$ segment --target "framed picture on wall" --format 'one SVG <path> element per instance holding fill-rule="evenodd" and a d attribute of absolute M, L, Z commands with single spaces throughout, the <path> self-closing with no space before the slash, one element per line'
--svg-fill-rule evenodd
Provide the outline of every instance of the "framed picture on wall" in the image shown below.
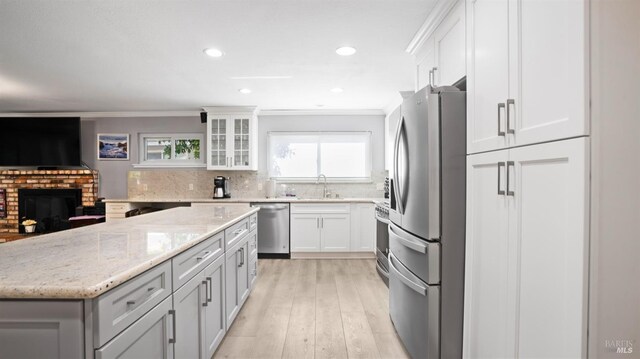
<path fill-rule="evenodd" d="M 129 160 L 129 134 L 97 134 L 97 160 Z"/>

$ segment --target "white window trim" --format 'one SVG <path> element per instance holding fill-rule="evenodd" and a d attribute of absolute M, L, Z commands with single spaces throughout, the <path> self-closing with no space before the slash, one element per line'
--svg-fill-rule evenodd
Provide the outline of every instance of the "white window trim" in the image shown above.
<path fill-rule="evenodd" d="M 131 165 L 135 168 L 191 168 L 206 167 L 205 158 L 205 143 L 204 134 L 200 133 L 138 133 L 139 155 L 139 163 Z M 151 137 L 155 138 L 159 137 L 170 138 L 172 145 L 172 150 L 171 159 L 163 160 L 145 160 L 145 138 L 149 138 Z M 194 160 L 183 160 L 175 159 L 175 148 L 172 144 L 177 140 L 181 140 L 182 139 L 198 139 L 200 142 L 200 159 Z"/>
<path fill-rule="evenodd" d="M 334 135 L 345 135 L 354 134 L 361 135 L 365 134 L 368 135 L 367 150 L 366 167 L 369 173 L 369 177 L 327 177 L 327 183 L 361 183 L 366 184 L 373 183 L 372 175 L 373 171 L 373 160 L 372 137 L 372 131 L 285 131 L 269 131 L 267 134 L 267 172 L 269 178 L 281 183 L 317 183 L 318 177 L 275 177 L 271 176 L 271 135 L 311 135 L 320 136 L 325 135 L 329 136 Z M 320 156 L 317 157 L 318 169 L 320 169 Z M 325 182 L 322 178 L 320 181 Z"/>

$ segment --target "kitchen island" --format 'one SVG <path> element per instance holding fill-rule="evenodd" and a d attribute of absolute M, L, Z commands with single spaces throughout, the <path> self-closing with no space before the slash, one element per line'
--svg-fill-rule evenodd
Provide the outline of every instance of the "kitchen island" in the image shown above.
<path fill-rule="evenodd" d="M 69 358 L 154 357 L 172 358 L 176 356 L 210 358 L 248 296 L 257 276 L 257 209 L 244 205 L 212 205 L 181 207 L 118 221 L 69 230 L 5 244 L 0 248 L 0 345 L 2 356 L 26 358 L 48 357 Z"/>

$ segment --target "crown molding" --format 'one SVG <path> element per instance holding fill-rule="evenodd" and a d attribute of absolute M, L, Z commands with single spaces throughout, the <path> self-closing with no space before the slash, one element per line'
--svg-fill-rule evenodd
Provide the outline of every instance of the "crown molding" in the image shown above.
<path fill-rule="evenodd" d="M 226 114 L 251 113 L 257 113 L 259 107 L 253 106 L 206 106 L 201 108 L 208 113 L 222 114 Z"/>
<path fill-rule="evenodd" d="M 259 111 L 259 116 L 313 116 L 320 115 L 329 116 L 327 115 L 336 116 L 360 116 L 385 115 L 384 110 L 380 109 L 294 109 L 290 110 L 278 109 L 267 109 Z"/>
<path fill-rule="evenodd" d="M 129 111 L 127 112 L 39 112 L 29 113 L 25 112 L 11 113 L 0 113 L 0 117 L 79 117 L 83 119 L 94 118 L 106 118 L 129 117 L 195 117 L 199 116 L 200 111 Z"/>
<path fill-rule="evenodd" d="M 433 33 L 438 26 L 450 11 L 452 10 L 459 0 L 439 0 L 430 12 L 423 24 L 406 47 L 405 51 L 414 56 L 418 50 L 422 45 Z"/>

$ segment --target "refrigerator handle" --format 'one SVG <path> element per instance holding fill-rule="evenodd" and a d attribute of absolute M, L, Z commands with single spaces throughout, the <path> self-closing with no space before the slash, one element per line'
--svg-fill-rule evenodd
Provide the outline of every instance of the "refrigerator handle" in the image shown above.
<path fill-rule="evenodd" d="M 407 190 L 409 187 L 409 174 L 410 170 L 409 149 L 405 127 L 404 121 L 403 124 L 401 134 L 402 143 L 404 151 L 403 161 L 402 186 L 399 190 L 400 194 L 400 202 L 402 210 L 402 214 L 404 214 L 405 205 L 406 205 Z"/>
<path fill-rule="evenodd" d="M 404 125 L 404 117 L 402 116 L 399 121 L 396 133 L 394 144 L 394 154 L 393 165 L 395 181 L 393 188 L 394 195 L 398 204 L 398 213 L 403 214 L 404 210 L 402 200 L 400 196 L 400 186 L 398 160 L 399 148 L 401 132 Z"/>
<path fill-rule="evenodd" d="M 394 264 L 394 261 L 398 261 L 393 254 L 394 253 L 389 253 L 389 266 L 390 272 L 393 272 L 405 285 L 419 294 L 423 296 L 427 296 L 427 288 L 413 281 L 409 278 L 401 273 Z"/>

